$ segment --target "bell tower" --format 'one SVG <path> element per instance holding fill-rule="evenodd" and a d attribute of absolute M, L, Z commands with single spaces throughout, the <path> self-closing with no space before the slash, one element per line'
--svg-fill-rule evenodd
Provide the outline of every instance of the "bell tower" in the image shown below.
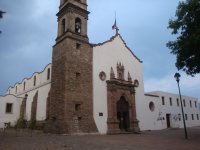
<path fill-rule="evenodd" d="M 67 34 L 68 36 L 73 34 L 74 37 L 81 39 L 79 40 L 84 40 L 87 42 L 88 42 L 87 33 L 87 23 L 89 11 L 88 13 L 87 9 L 87 5 L 86 0 L 61 0 L 60 3 L 59 12 L 57 13 L 58 19 L 58 35 L 57 42 L 59 42 L 59 40 Z M 78 35 L 80 36 L 77 36 Z"/>
<path fill-rule="evenodd" d="M 93 80 L 92 75 L 92 58 L 93 54 L 92 52 L 92 48 L 89 42 L 87 34 L 87 23 L 88 17 L 87 4 L 86 0 L 61 0 L 60 3 L 59 12 L 57 13 L 58 21 L 58 31 L 56 40 L 56 44 L 53 46 L 52 63 L 52 77 L 51 88 L 47 104 L 48 108 L 48 112 L 47 121 L 45 128 L 45 132 L 58 133 L 64 133 L 68 134 L 79 133 L 83 133 L 98 132 L 94 121 L 93 114 L 93 88 L 92 84 Z"/>

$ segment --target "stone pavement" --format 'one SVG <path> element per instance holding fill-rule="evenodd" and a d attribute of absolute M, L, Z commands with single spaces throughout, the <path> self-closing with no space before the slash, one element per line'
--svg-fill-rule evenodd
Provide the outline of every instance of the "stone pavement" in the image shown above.
<path fill-rule="evenodd" d="M 0 150 L 200 150 L 200 127 L 195 127 L 191 128 L 188 128 L 188 133 L 189 139 L 187 140 L 184 139 L 184 129 L 169 129 L 157 131 L 146 131 L 141 134 L 129 134 L 107 135 L 85 135 L 77 136 L 46 134 L 41 133 L 43 132 L 38 132 L 34 131 L 31 136 L 31 131 L 21 131 L 16 134 L 15 130 L 8 130 L 4 133 L 0 130 Z"/>

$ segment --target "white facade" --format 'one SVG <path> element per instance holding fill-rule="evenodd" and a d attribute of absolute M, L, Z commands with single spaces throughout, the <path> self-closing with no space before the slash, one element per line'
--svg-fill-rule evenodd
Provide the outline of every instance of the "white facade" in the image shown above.
<path fill-rule="evenodd" d="M 21 103 L 23 98 L 20 98 L 13 95 L 6 95 L 4 96 L 0 96 L 0 128 L 4 128 L 4 123 L 9 123 L 13 126 L 15 125 L 19 117 L 20 113 L 20 109 Z M 9 107 L 6 105 L 10 105 L 10 108 L 6 108 Z"/>
<path fill-rule="evenodd" d="M 139 59 L 135 57 L 133 53 L 128 49 L 120 35 L 116 35 L 118 36 L 113 37 L 108 41 L 102 44 L 97 45 L 93 49 L 93 86 L 94 114 L 94 118 L 98 129 L 100 133 L 104 134 L 107 133 L 107 115 L 108 117 L 107 110 L 108 112 L 107 105 L 107 87 L 106 80 L 110 80 L 110 76 L 111 68 L 112 67 L 116 76 L 117 72 L 117 68 L 116 70 L 117 63 L 120 63 L 124 65 L 125 69 L 124 75 L 125 80 L 128 80 L 128 72 L 129 72 L 133 80 L 137 79 L 139 82 L 139 86 L 136 90 L 136 99 L 139 99 L 136 103 L 136 108 L 139 108 L 141 104 L 140 102 L 143 98 L 144 89 L 143 80 L 143 76 L 142 63 Z M 99 74 L 103 71 L 106 75 L 106 79 L 103 81 L 99 78 Z M 99 113 L 103 113 L 103 116 L 99 116 Z"/>
<path fill-rule="evenodd" d="M 14 84 L 16 85 L 14 86 L 9 88 L 7 92 L 7 94 L 12 94 L 18 97 L 25 97 L 26 93 L 28 95 L 26 103 L 26 110 L 25 119 L 29 121 L 31 118 L 31 110 L 33 99 L 33 98 L 38 91 L 37 109 L 36 114 L 36 120 L 39 121 L 44 121 L 46 118 L 46 105 L 47 99 L 51 84 L 51 64 L 48 64 L 42 72 L 37 72 L 33 74 L 30 78 L 27 78 L 23 79 L 21 83 Z"/>
<path fill-rule="evenodd" d="M 183 128 L 183 120 L 182 115 L 180 98 L 178 94 L 167 93 L 167 92 L 156 91 L 154 92 L 147 93 L 146 100 L 147 100 L 149 104 L 151 101 L 154 102 L 155 109 L 152 112 L 149 107 L 149 115 L 151 115 L 148 120 L 149 124 L 149 128 L 146 129 L 151 130 L 156 130 L 163 129 L 171 127 L 172 128 Z M 185 116 L 186 124 L 187 127 L 198 126 L 200 125 L 200 114 L 199 110 L 198 99 L 193 97 L 190 97 L 182 95 L 183 107 Z M 155 100 L 150 100 L 150 97 L 153 97 L 147 95 L 154 95 L 159 97 L 157 97 L 152 98 Z"/>
<path fill-rule="evenodd" d="M 93 112 L 95 122 L 98 129 L 99 133 L 103 134 L 107 134 L 107 120 L 108 116 L 107 93 L 107 85 L 106 81 L 110 80 L 111 66 L 116 76 L 117 73 L 117 68 L 116 67 L 118 63 L 122 63 L 125 69 L 124 74 L 124 79 L 128 81 L 128 72 L 133 80 L 139 80 L 139 87 L 136 88 L 136 93 L 135 97 L 136 101 L 136 114 L 139 121 L 139 128 L 142 130 L 158 130 L 167 128 L 167 122 L 170 122 L 170 127 L 175 128 L 182 128 L 183 126 L 182 118 L 180 118 L 181 111 L 180 102 L 178 107 L 177 104 L 177 99 L 179 99 L 179 95 L 163 92 L 158 91 L 156 92 L 144 93 L 143 73 L 142 62 L 134 55 L 132 51 L 128 48 L 120 35 L 116 35 L 108 41 L 101 44 L 94 45 L 93 50 Z M 0 129 L 5 122 L 10 122 L 13 126 L 19 118 L 20 109 L 22 100 L 28 93 L 26 108 L 25 119 L 29 121 L 31 118 L 31 113 L 33 98 L 38 91 L 37 109 L 36 114 L 36 121 L 44 121 L 46 117 L 47 97 L 50 90 L 51 84 L 51 64 L 48 64 L 43 71 L 39 73 L 37 72 L 32 75 L 32 77 L 23 79 L 21 83 L 18 83 L 8 89 L 6 96 L 0 98 Z M 200 125 L 199 117 L 200 118 L 199 110 L 198 99 L 191 97 L 183 96 L 186 105 L 184 108 L 185 114 L 187 114 L 187 118 L 186 123 L 187 127 L 196 126 Z M 13 109 L 11 114 L 5 114 L 6 103 L 13 103 Z M 106 76 L 104 80 L 100 79 L 100 72 L 104 72 Z M 164 97 L 165 104 L 163 105 L 162 97 Z M 169 103 L 171 98 L 172 105 Z"/>
<path fill-rule="evenodd" d="M 98 45 L 93 48 L 93 82 L 94 118 L 99 132 L 103 134 L 107 133 L 107 119 L 108 115 L 107 96 L 107 87 L 106 80 L 110 80 L 110 75 L 111 67 L 113 68 L 115 75 L 117 72 L 116 67 L 117 63 L 122 63 L 125 68 L 125 79 L 127 80 L 129 72 L 133 80 L 137 79 L 139 82 L 139 86 L 136 90 L 136 106 L 137 118 L 139 121 L 139 126 L 141 130 L 158 130 L 167 128 L 167 120 L 166 115 L 169 114 L 170 127 L 175 128 L 182 128 L 183 126 L 182 117 L 179 121 L 181 110 L 180 103 L 178 108 L 175 104 L 176 100 L 179 96 L 178 95 L 164 92 L 155 92 L 144 94 L 143 71 L 142 67 L 142 63 L 129 49 L 124 42 L 120 35 L 113 37 L 108 41 Z M 183 96 L 186 102 L 185 112 L 187 115 L 187 119 L 186 124 L 188 127 L 200 125 L 199 116 L 199 112 L 198 99 L 190 97 Z M 103 82 L 98 75 L 102 72 L 105 72 L 106 78 Z M 166 100 L 166 105 L 162 105 L 162 99 L 163 95 Z M 169 105 L 168 100 L 171 96 L 172 102 L 172 106 Z M 189 106 L 190 100 L 192 104 L 192 107 Z M 150 107 L 150 103 L 153 105 L 151 110 Z M 98 115 L 101 113 L 103 116 Z M 191 118 L 193 114 L 193 119 Z"/>

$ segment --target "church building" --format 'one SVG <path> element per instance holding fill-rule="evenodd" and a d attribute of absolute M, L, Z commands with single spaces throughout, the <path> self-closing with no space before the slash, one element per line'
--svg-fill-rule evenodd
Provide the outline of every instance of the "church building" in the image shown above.
<path fill-rule="evenodd" d="M 158 91 L 145 93 L 144 88 L 142 62 L 126 44 L 116 27 L 116 34 L 108 40 L 102 43 L 94 44 L 90 44 L 87 32 L 88 19 L 87 0 L 61 0 L 58 15 L 58 32 L 55 45 L 53 46 L 52 63 L 48 64 L 42 72 L 36 72 L 29 78 L 24 78 L 21 82 L 16 84 L 8 89 L 6 95 L 0 98 L 0 119 L 0 129 L 5 123 L 10 122 L 13 126 L 20 120 L 34 121 L 44 126 L 44 131 L 50 133 L 70 134 L 87 133 L 114 134 L 124 132 L 137 132 L 141 130 L 158 130 L 168 128 L 183 128 L 179 96 L 176 94 Z M 193 97 L 183 96 L 186 123 L 188 127 L 200 125 L 198 99 Z"/>

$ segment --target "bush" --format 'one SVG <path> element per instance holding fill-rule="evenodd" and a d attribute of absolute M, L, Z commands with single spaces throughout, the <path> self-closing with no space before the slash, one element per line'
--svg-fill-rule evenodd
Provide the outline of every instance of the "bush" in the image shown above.
<path fill-rule="evenodd" d="M 32 120 L 31 122 L 30 120 L 29 129 L 33 129 L 31 130 L 37 129 L 36 120 Z"/>
<path fill-rule="evenodd" d="M 16 125 L 17 128 L 22 128 L 23 129 L 27 128 L 27 120 L 23 119 L 24 120 L 18 120 L 17 124 Z"/>

